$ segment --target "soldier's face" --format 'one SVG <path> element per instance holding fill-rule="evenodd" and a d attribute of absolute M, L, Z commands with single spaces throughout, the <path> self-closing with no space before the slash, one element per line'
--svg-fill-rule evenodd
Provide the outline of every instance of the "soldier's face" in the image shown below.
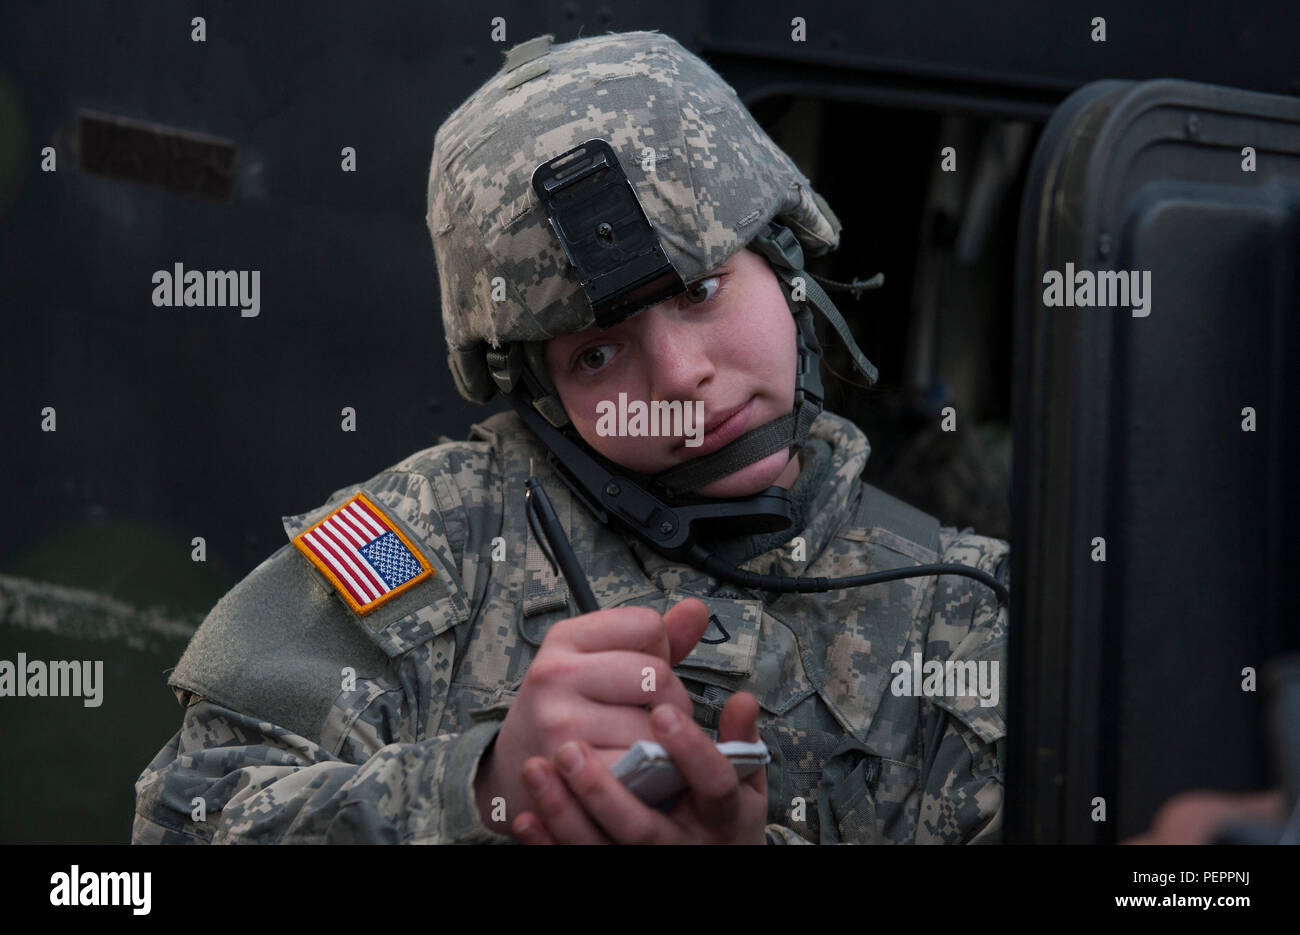
<path fill-rule="evenodd" d="M 792 411 L 797 357 L 796 326 L 775 275 L 762 257 L 745 248 L 683 295 L 646 309 L 609 330 L 591 329 L 550 339 L 544 348 L 550 375 L 577 430 L 596 452 L 636 472 L 654 474 L 718 449 L 736 437 Z M 620 392 L 625 394 L 629 412 L 633 402 L 679 402 L 696 412 L 695 402 L 703 402 L 703 444 L 694 446 L 700 435 L 617 435 L 617 417 L 609 419 L 610 406 L 617 415 Z M 695 491 L 709 497 L 747 496 L 774 484 L 788 488 L 799 474 L 799 462 L 784 449 Z M 737 410 L 715 433 L 715 421 Z M 604 434 L 613 420 L 616 432 Z"/>

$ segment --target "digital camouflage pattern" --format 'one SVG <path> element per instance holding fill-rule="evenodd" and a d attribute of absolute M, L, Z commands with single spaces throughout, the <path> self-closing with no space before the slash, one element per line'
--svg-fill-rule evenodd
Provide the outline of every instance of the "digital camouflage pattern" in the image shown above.
<path fill-rule="evenodd" d="M 482 359 L 483 349 L 511 342 L 534 342 L 593 326 L 594 315 L 530 182 L 540 164 L 595 137 L 609 140 L 669 258 L 687 284 L 719 267 L 776 216 L 797 235 L 809 257 L 837 247 L 841 225 L 802 173 L 751 116 L 734 91 L 713 69 L 669 37 L 657 32 L 631 32 L 594 37 L 556 45 L 543 35 L 511 50 L 502 69 L 449 116 L 436 135 L 428 184 L 428 221 L 441 283 L 441 304 L 451 366 L 459 391 L 472 401 L 486 402 L 495 390 Z M 504 301 L 493 297 L 493 279 L 504 283 Z"/>
<path fill-rule="evenodd" d="M 472 788 L 475 774 L 550 625 L 574 614 L 567 591 L 528 538 L 523 481 L 532 471 L 545 483 L 602 608 L 638 604 L 662 611 L 687 596 L 700 597 L 717 622 L 676 670 L 694 699 L 696 722 L 712 733 L 727 698 L 742 689 L 758 697 L 760 732 L 770 749 L 768 837 L 773 843 L 996 841 L 1001 823 L 1003 706 L 981 707 L 977 696 L 927 699 L 892 695 L 890 664 L 911 658 L 996 661 L 1005 674 L 1006 617 L 987 588 L 964 577 L 920 578 L 822 594 L 769 595 L 723 584 L 598 524 L 548 469 L 545 448 L 512 412 L 476 425 L 470 439 L 428 448 L 283 525 L 291 539 L 361 489 L 429 560 L 436 574 L 360 617 L 302 552 L 286 544 L 223 598 L 200 627 L 168 682 L 187 709 L 180 730 L 138 778 L 135 842 L 505 842 L 510 820 L 484 828 Z M 544 36 L 509 51 L 505 67 L 450 116 L 437 135 L 429 179 L 428 220 L 438 262 L 450 363 L 461 394 L 480 402 L 492 396 L 482 352 L 508 342 L 535 343 L 592 325 L 592 312 L 530 184 L 535 166 L 593 137 L 609 139 L 669 257 L 688 283 L 714 270 L 776 216 L 814 256 L 837 245 L 840 223 L 716 73 L 665 35 L 650 32 L 603 36 L 555 46 Z M 838 577 L 920 563 L 957 560 L 994 573 L 1007 557 L 1006 543 L 947 528 L 895 501 L 885 502 L 859 480 L 870 446 L 852 423 L 823 411 L 810 432 L 830 445 L 832 462 L 801 531 L 806 555 L 796 561 L 788 545 L 758 555 L 741 566 L 765 574 Z M 505 285 L 504 302 L 492 298 L 495 278 Z"/>
<path fill-rule="evenodd" d="M 687 595 L 703 599 L 730 638 L 715 645 L 700 643 L 676 670 L 694 699 L 696 722 L 710 732 L 733 691 L 752 691 L 760 702 L 759 731 L 770 749 L 768 835 L 771 843 L 981 842 L 998 840 L 1001 826 L 1007 618 L 989 589 L 963 576 L 924 577 L 820 594 L 770 595 L 721 584 L 687 565 L 673 563 L 595 521 L 546 467 L 545 449 L 514 413 L 501 413 L 474 427 L 469 441 L 443 443 L 412 455 L 365 483 L 341 489 L 318 509 L 283 521 L 290 539 L 360 489 L 388 514 L 434 565 L 437 575 L 362 618 L 353 613 L 328 581 L 299 551 L 286 544 L 222 599 L 195 636 L 168 683 L 186 706 L 183 725 L 136 782 L 135 842 L 505 842 L 513 808 L 499 827 L 484 828 L 475 805 L 473 778 L 550 624 L 572 615 L 566 589 L 529 542 L 522 490 L 530 468 L 544 482 L 601 606 L 643 605 L 662 611 Z M 823 411 L 811 431 L 832 446 L 832 463 L 802 531 L 807 560 L 795 561 L 789 544 L 752 558 L 741 567 L 766 574 L 837 577 L 934 561 L 961 562 L 995 574 L 1009 552 L 1005 542 L 947 528 L 938 531 L 937 552 L 874 520 L 860 476 L 870 451 L 864 434 L 846 419 Z M 1002 682 L 997 706 L 982 707 L 977 696 L 920 698 L 892 694 L 890 665 L 916 652 L 928 660 L 998 661 Z M 505 561 L 493 561 L 494 538 L 505 548 Z M 340 687 L 347 668 L 356 675 L 351 691 Z M 196 798 L 203 799 L 204 821 L 194 820 Z M 802 821 L 794 813 L 797 796 L 805 800 Z"/>

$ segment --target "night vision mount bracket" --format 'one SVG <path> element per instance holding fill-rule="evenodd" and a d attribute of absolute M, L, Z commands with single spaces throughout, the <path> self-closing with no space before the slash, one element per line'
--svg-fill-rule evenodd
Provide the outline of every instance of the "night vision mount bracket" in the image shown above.
<path fill-rule="evenodd" d="M 532 185 L 546 211 L 551 225 L 578 275 L 598 326 L 606 330 L 639 311 L 686 291 L 685 283 L 665 253 L 610 143 L 594 138 L 538 166 L 532 177 Z"/>

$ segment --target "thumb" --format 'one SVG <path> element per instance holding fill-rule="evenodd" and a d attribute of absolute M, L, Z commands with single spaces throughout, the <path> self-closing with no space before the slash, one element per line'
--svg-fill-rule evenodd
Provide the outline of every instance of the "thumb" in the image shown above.
<path fill-rule="evenodd" d="M 688 655 L 707 629 L 709 624 L 709 613 L 706 603 L 696 598 L 689 598 L 678 602 L 662 618 L 670 643 L 670 665 L 675 666 Z"/>

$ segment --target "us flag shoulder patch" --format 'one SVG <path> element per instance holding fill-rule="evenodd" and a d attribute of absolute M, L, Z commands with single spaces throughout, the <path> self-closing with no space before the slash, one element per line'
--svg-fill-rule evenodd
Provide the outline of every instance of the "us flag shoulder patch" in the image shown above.
<path fill-rule="evenodd" d="M 371 500 L 359 492 L 317 523 L 291 540 L 335 586 L 356 614 L 365 615 L 427 577 L 436 575 L 432 565 L 397 527 Z"/>

